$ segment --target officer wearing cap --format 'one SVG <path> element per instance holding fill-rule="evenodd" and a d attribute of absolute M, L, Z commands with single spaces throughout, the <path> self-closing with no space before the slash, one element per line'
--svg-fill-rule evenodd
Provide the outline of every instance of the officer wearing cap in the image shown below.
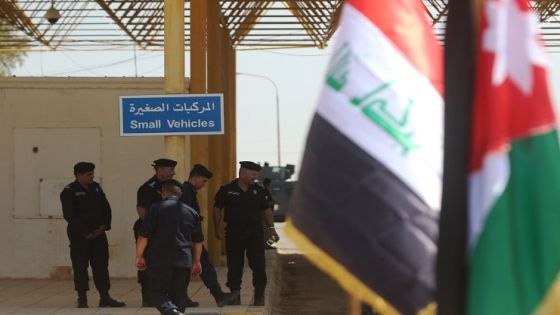
<path fill-rule="evenodd" d="M 161 195 L 163 200 L 152 205 L 144 217 L 143 224 L 137 241 L 136 260 L 136 265 L 139 270 L 146 270 L 150 276 L 150 300 L 163 315 L 182 315 L 187 305 L 187 287 L 189 283 L 191 272 L 197 275 L 201 273 L 200 256 L 203 239 L 199 216 L 196 211 L 179 201 L 181 194 L 181 184 L 173 179 L 161 183 Z"/>
<path fill-rule="evenodd" d="M 201 211 L 197 196 L 197 191 L 205 187 L 209 179 L 213 178 L 213 174 L 204 166 L 200 164 L 195 164 L 189 174 L 188 180 L 184 182 L 182 189 L 182 195 L 180 200 L 187 205 L 196 210 L 199 215 Z M 227 293 L 223 292 L 218 281 L 216 271 L 214 267 L 211 263 L 206 248 L 202 245 L 201 260 L 202 269 L 204 272 L 200 275 L 205 285 L 210 291 L 216 302 L 216 303 L 220 308 L 236 298 L 238 293 Z"/>
<path fill-rule="evenodd" d="M 70 254 L 73 268 L 75 289 L 78 294 L 78 308 L 88 308 L 87 293 L 89 289 L 87 267 L 91 265 L 95 285 L 100 295 L 99 307 L 122 307 L 126 304 L 112 299 L 109 294 L 110 282 L 108 268 L 109 253 L 107 236 L 105 232 L 111 228 L 111 208 L 105 195 L 99 184 L 93 181 L 95 165 L 89 162 L 80 162 L 74 165 L 75 180 L 64 188 L 60 195 L 64 219 L 68 222 L 67 233 L 70 243 Z"/>
<path fill-rule="evenodd" d="M 240 292 L 245 253 L 253 273 L 254 297 L 254 305 L 259 306 L 264 305 L 264 296 L 267 279 L 265 269 L 265 255 L 263 241 L 263 226 L 261 222 L 263 220 L 273 236 L 278 240 L 278 235 L 274 229 L 272 212 L 263 187 L 255 183 L 257 173 L 261 170 L 261 166 L 253 162 L 243 160 L 240 164 L 239 177 L 233 181 L 221 187 L 215 196 L 214 213 L 215 235 L 218 239 L 222 239 L 221 225 L 222 215 L 226 226 L 225 231 L 227 263 L 228 271 L 226 284 L 232 292 Z M 231 304 L 240 304 L 240 298 L 236 298 Z"/>
<path fill-rule="evenodd" d="M 161 186 L 162 182 L 172 179 L 175 174 L 175 167 L 178 163 L 172 159 L 161 158 L 154 161 L 151 166 L 154 168 L 155 173 L 153 176 L 140 186 L 137 192 L 137 201 L 136 208 L 139 218 L 135 223 L 133 229 L 136 241 L 143 223 L 143 218 L 152 205 L 162 201 L 161 190 Z M 149 299 L 148 278 L 148 273 L 143 270 L 138 270 L 138 281 L 141 285 L 142 303 L 143 307 L 153 306 Z"/>

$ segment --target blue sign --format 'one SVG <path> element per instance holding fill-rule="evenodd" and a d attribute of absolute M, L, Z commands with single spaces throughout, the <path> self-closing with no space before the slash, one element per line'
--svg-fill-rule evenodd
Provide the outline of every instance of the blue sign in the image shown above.
<path fill-rule="evenodd" d="M 170 94 L 168 95 L 126 96 L 120 97 L 120 136 L 170 135 L 199 135 L 224 134 L 223 99 L 223 94 L 186 94 L 182 95 Z"/>

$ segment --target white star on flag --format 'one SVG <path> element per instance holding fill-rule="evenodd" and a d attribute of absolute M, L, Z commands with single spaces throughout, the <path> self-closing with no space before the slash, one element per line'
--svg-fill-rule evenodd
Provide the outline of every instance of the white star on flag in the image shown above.
<path fill-rule="evenodd" d="M 529 95 L 533 88 L 533 65 L 547 66 L 546 54 L 540 43 L 538 17 L 531 11 L 522 12 L 515 0 L 486 1 L 487 18 L 489 25 L 483 34 L 482 45 L 483 50 L 495 53 L 495 58 L 492 76 L 492 83 L 497 86 L 502 84 L 507 77 L 525 94 Z"/>

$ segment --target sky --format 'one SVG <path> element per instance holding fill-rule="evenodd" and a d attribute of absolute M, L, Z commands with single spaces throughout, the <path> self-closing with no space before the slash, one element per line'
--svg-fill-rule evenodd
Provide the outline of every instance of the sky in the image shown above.
<path fill-rule="evenodd" d="M 273 84 L 266 79 L 250 75 L 265 76 L 274 82 L 278 89 L 278 94 L 280 117 L 280 137 L 281 165 L 294 164 L 297 171 L 302 155 L 306 135 L 323 79 L 330 52 L 328 48 L 323 50 L 305 48 L 307 49 L 288 49 L 265 51 L 237 51 L 237 72 L 247 74 L 237 76 L 237 126 L 238 160 L 251 160 L 262 163 L 268 162 L 272 165 L 277 165 L 276 94 Z M 76 51 L 30 52 L 22 65 L 12 72 L 17 76 L 107 77 L 163 76 L 163 52 L 143 51 L 133 51 Z M 189 75 L 189 57 L 187 51 L 185 74 Z"/>

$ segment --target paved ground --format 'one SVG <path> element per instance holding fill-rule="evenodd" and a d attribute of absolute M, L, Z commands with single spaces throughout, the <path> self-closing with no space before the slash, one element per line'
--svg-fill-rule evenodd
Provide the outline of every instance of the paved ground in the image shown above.
<path fill-rule="evenodd" d="M 275 280 L 277 284 L 274 292 L 274 296 L 271 302 L 271 314 L 280 315 L 290 315 L 294 314 L 303 315 L 325 315 L 346 314 L 347 308 L 347 295 L 338 285 L 334 280 L 311 264 L 305 257 L 303 253 L 285 236 L 283 228 L 284 224 L 277 224 L 276 224 L 281 240 L 277 245 L 278 249 L 277 272 Z"/>
<path fill-rule="evenodd" d="M 190 282 L 189 293 L 192 299 L 201 303 L 201 307 L 188 310 L 187 314 L 215 314 L 234 315 L 247 314 L 256 315 L 267 314 L 300 315 L 330 315 L 346 313 L 347 296 L 332 279 L 311 265 L 283 233 L 283 224 L 277 224 L 281 239 L 278 251 L 267 249 L 267 271 L 269 282 L 265 307 L 251 307 L 252 297 L 251 272 L 247 268 L 244 274 L 241 306 L 231 306 L 217 308 L 213 299 L 201 281 Z M 115 309 L 96 307 L 99 300 L 96 290 L 92 290 L 88 297 L 90 309 L 76 309 L 76 296 L 72 281 L 19 279 L 0 279 L 0 315 L 89 315 L 93 314 L 108 315 L 126 315 L 130 314 L 155 315 L 159 313 L 153 308 L 140 308 L 140 288 L 134 279 L 112 279 L 111 296 L 127 303 L 127 307 Z M 217 267 L 220 284 L 224 285 L 227 271 L 225 267 Z"/>
<path fill-rule="evenodd" d="M 140 288 L 134 279 L 112 279 L 112 287 L 110 292 L 113 297 L 127 303 L 127 308 L 98 308 L 97 304 L 99 300 L 97 292 L 93 289 L 88 296 L 90 308 L 86 309 L 76 309 L 76 294 L 74 290 L 72 281 L 60 280 L 44 280 L 2 279 L 0 283 L 0 315 L 83 315 L 98 314 L 109 315 L 118 314 L 122 315 L 135 314 L 154 315 L 158 314 L 155 308 L 140 308 Z M 230 314 L 252 312 L 263 315 L 265 308 L 248 306 L 252 301 L 252 291 L 250 277 L 250 272 L 246 272 L 241 298 L 243 305 L 217 308 L 213 299 L 201 281 L 192 282 L 189 288 L 189 294 L 193 300 L 200 302 L 202 307 L 189 309 L 188 314 Z M 217 269 L 222 285 L 225 281 L 226 269 L 222 267 Z"/>
<path fill-rule="evenodd" d="M 309 263 L 302 255 L 296 254 L 279 255 L 279 267 L 282 269 L 281 278 L 277 286 L 275 299 L 271 308 L 271 314 L 280 315 L 289 315 L 293 314 L 304 315 L 325 315 L 346 314 L 347 304 L 347 295 L 332 279 Z"/>

